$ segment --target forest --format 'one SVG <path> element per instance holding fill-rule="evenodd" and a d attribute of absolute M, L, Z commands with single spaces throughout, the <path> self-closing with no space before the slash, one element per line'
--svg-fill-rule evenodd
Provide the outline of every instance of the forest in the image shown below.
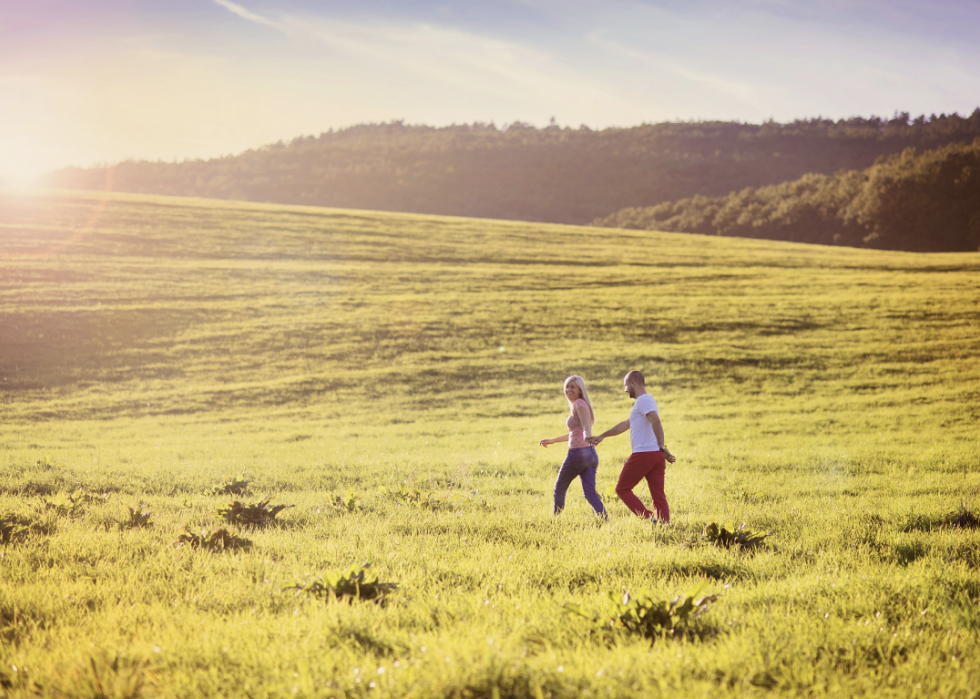
<path fill-rule="evenodd" d="M 67 168 L 46 176 L 44 186 L 73 189 L 94 189 L 267 202 L 562 223 L 586 224 L 627 208 L 648 207 L 694 197 L 721 197 L 735 192 L 793 181 L 805 176 L 831 176 L 841 170 L 864 170 L 884 156 L 900 154 L 910 148 L 929 150 L 955 143 L 969 143 L 980 135 L 980 107 L 967 117 L 942 114 L 912 118 L 907 112 L 889 118 L 807 119 L 787 123 L 673 122 L 597 130 L 552 125 L 541 128 L 518 122 L 501 127 L 483 123 L 434 127 L 397 122 L 362 125 L 282 142 L 222 158 L 176 162 L 127 161 L 105 168 Z"/>
<path fill-rule="evenodd" d="M 795 181 L 758 188 L 748 188 L 720 197 L 697 196 L 651 207 L 625 209 L 595 222 L 599 226 L 697 233 L 924 252 L 977 251 L 980 246 L 980 137 L 969 144 L 953 144 L 920 153 L 911 147 L 896 155 L 881 158 L 867 170 L 843 170 L 832 176 L 810 173 Z"/>

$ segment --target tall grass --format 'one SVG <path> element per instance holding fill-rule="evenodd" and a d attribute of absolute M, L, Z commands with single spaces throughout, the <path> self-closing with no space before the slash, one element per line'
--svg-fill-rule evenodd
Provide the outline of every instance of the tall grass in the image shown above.
<path fill-rule="evenodd" d="M 974 696 L 980 679 L 980 551 L 977 423 L 980 409 L 980 254 L 915 255 L 640 232 L 131 196 L 52 193 L 38 198 L 0 198 L 0 514 L 20 528 L 0 545 L 0 696 L 378 696 L 411 697 L 741 695 Z M 561 454 L 536 442 L 561 431 L 567 409 L 560 383 L 571 372 L 586 377 L 601 429 L 625 418 L 630 406 L 619 380 L 631 367 L 645 371 L 678 462 L 666 474 L 672 525 L 655 529 L 631 516 L 610 491 L 629 448 L 625 436 L 601 444 L 598 483 L 613 517 L 601 525 L 573 492 L 561 517 L 551 517 L 550 496 Z M 658 640 L 590 620 L 607 614 L 608 593 L 668 601 L 701 585 L 705 596 L 722 593 L 691 633 Z M 228 532 L 251 543 L 243 547 L 173 546 L 181 530 L 197 535 L 229 526 L 214 513 L 236 499 L 287 505 L 271 523 Z M 367 562 L 377 579 L 396 585 L 381 604 L 296 593 Z M 753 548 L 683 547 L 713 522 L 773 534 Z M 121 527 L 134 503 L 153 515 L 152 526 Z"/>

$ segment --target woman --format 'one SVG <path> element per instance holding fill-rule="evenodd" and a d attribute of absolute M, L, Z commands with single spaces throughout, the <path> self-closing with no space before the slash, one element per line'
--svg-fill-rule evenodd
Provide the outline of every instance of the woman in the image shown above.
<path fill-rule="evenodd" d="M 588 443 L 591 438 L 591 428 L 595 418 L 583 379 L 578 376 L 570 376 L 564 382 L 564 393 L 570 407 L 570 414 L 566 421 L 568 433 L 557 438 L 540 440 L 541 447 L 560 442 L 569 442 L 569 449 L 554 486 L 554 515 L 559 514 L 564 508 L 566 490 L 577 476 L 581 479 L 584 495 L 596 514 L 607 520 L 608 515 L 596 491 L 595 482 L 598 460 L 596 449 Z"/>

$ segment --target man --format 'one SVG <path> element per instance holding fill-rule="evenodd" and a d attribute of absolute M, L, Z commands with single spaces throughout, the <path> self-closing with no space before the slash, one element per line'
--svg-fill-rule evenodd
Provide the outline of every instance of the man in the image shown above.
<path fill-rule="evenodd" d="M 645 379 L 639 371 L 632 370 L 623 378 L 624 390 L 635 402 L 628 419 L 618 424 L 599 435 L 592 437 L 592 443 L 597 446 L 605 437 L 618 435 L 629 429 L 632 453 L 624 465 L 616 489 L 617 494 L 633 513 L 643 518 L 656 519 L 663 523 L 669 522 L 669 507 L 664 491 L 664 476 L 667 462 L 674 463 L 677 458 L 666 449 L 663 428 L 660 420 L 656 401 L 645 391 Z M 641 479 L 646 479 L 651 493 L 656 514 L 647 509 L 632 491 Z"/>

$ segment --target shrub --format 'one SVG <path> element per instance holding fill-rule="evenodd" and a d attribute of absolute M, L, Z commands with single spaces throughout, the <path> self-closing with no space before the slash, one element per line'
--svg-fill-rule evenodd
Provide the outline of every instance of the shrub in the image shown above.
<path fill-rule="evenodd" d="M 215 513 L 229 523 L 242 526 L 263 527 L 275 523 L 276 516 L 282 511 L 294 505 L 283 505 L 269 506 L 269 498 L 255 503 L 243 503 L 237 500 L 233 501 L 228 506 L 217 509 Z"/>
<path fill-rule="evenodd" d="M 206 528 L 201 530 L 200 534 L 188 531 L 186 527 L 182 527 L 177 538 L 172 545 L 176 548 L 187 545 L 193 548 L 204 548 L 218 551 L 240 549 L 249 549 L 253 543 L 247 539 L 238 536 L 226 528 L 221 528 L 210 531 Z"/>
<path fill-rule="evenodd" d="M 684 542 L 682 546 L 689 548 L 710 544 L 720 548 L 728 549 L 735 547 L 750 549 L 762 544 L 767 537 L 771 536 L 774 532 L 759 533 L 746 529 L 745 523 L 736 529 L 730 531 L 725 526 L 712 522 L 704 526 L 701 538 Z"/>
<path fill-rule="evenodd" d="M 298 593 L 305 593 L 324 600 L 345 598 L 348 602 L 357 599 L 370 600 L 383 603 L 388 594 L 398 587 L 397 583 L 382 582 L 372 573 L 367 570 L 370 564 L 365 564 L 359 567 L 354 565 L 343 571 L 335 571 L 326 573 L 316 580 L 306 585 L 297 585 L 284 589 L 295 589 Z"/>
<path fill-rule="evenodd" d="M 606 617 L 592 617 L 582 612 L 581 606 L 569 603 L 564 606 L 565 611 L 583 616 L 603 627 L 621 628 L 631 633 L 636 633 L 652 640 L 665 637 L 673 637 L 678 631 L 689 630 L 691 623 L 705 613 L 721 595 L 709 595 L 698 597 L 703 588 L 699 587 L 685 594 L 679 595 L 670 601 L 656 600 L 646 593 L 633 597 L 627 591 L 621 596 L 616 593 L 608 592 L 608 611 Z"/>

